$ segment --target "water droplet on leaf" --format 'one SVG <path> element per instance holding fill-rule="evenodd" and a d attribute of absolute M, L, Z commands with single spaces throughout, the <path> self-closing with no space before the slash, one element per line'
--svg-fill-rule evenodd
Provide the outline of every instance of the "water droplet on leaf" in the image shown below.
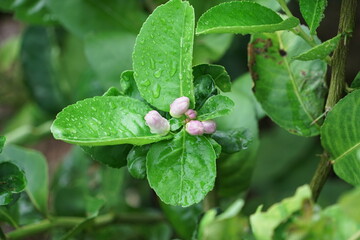
<path fill-rule="evenodd" d="M 160 70 L 159 68 L 158 70 L 154 72 L 154 77 L 159 78 L 161 76 L 162 72 L 161 68 Z"/>

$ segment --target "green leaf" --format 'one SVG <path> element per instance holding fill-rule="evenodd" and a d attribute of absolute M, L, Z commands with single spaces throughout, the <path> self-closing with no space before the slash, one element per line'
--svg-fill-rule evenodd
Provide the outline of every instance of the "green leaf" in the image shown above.
<path fill-rule="evenodd" d="M 0 153 L 1 153 L 5 144 L 6 138 L 5 136 L 0 136 Z"/>
<path fill-rule="evenodd" d="M 193 67 L 193 71 L 194 79 L 195 79 L 203 75 L 209 74 L 212 78 L 214 80 L 215 84 L 221 91 L 226 92 L 230 92 L 231 90 L 231 81 L 230 77 L 223 66 L 211 64 L 202 64 Z"/>
<path fill-rule="evenodd" d="M 120 96 L 122 95 L 120 91 L 116 88 L 115 87 L 111 87 L 102 95 L 105 96 Z"/>
<path fill-rule="evenodd" d="M 24 171 L 27 181 L 26 191 L 29 197 L 36 208 L 41 212 L 45 214 L 47 213 L 48 195 L 48 168 L 46 159 L 39 153 L 35 151 L 11 145 L 7 145 L 3 152 L 0 156 L 0 162 L 4 162 L 9 161 L 15 164 Z"/>
<path fill-rule="evenodd" d="M 14 194 L 20 193 L 21 192 L 25 189 L 27 182 L 24 172 L 18 167 L 14 164 L 10 162 L 3 162 L 1 163 L 0 164 L 0 205 L 6 205 L 10 203 L 15 199 Z"/>
<path fill-rule="evenodd" d="M 120 79 L 120 83 L 121 89 L 123 94 L 127 96 L 141 100 L 144 100 L 141 96 L 140 94 L 133 75 L 134 75 L 134 72 L 129 70 L 122 72 Z"/>
<path fill-rule="evenodd" d="M 186 131 L 181 131 L 171 140 L 153 144 L 148 152 L 146 165 L 148 181 L 150 185 L 164 203 L 172 205 L 179 205 L 185 207 L 200 202 L 214 186 L 216 172 L 216 168 L 215 164 L 216 156 L 214 149 L 205 136 L 193 136 L 186 133 Z"/>
<path fill-rule="evenodd" d="M 290 29 L 297 26 L 299 24 L 299 20 L 295 17 L 291 17 L 284 20 L 274 11 L 259 4 L 253 2 L 241 1 L 229 2 L 217 5 L 206 12 L 199 19 L 196 31 L 196 34 L 219 33 L 226 33 L 249 34 L 264 32 L 271 32 Z"/>
<path fill-rule="evenodd" d="M 223 152 L 228 153 L 234 153 L 244 149 L 247 149 L 248 145 L 252 140 L 247 131 L 248 130 L 242 129 L 232 129 L 230 130 L 225 131 L 217 130 L 212 136 L 212 137 L 215 141 L 221 145 Z"/>
<path fill-rule="evenodd" d="M 140 29 L 141 25 L 145 19 L 145 15 L 141 9 L 139 2 L 135 1 L 119 0 L 104 0 L 100 1 L 94 0 L 65 0 L 61 1 L 55 0 L 48 0 L 47 5 L 55 16 L 62 24 L 66 28 L 71 32 L 79 36 L 85 36 L 89 33 L 95 32 L 118 31 L 128 30 L 135 33 Z"/>
<path fill-rule="evenodd" d="M 170 126 L 170 130 L 174 132 L 178 130 L 182 127 L 183 127 L 185 120 L 185 116 L 184 116 L 180 118 L 172 118 L 169 120 Z"/>
<path fill-rule="evenodd" d="M 222 151 L 222 147 L 218 142 L 211 138 L 208 138 L 208 139 L 212 146 L 216 154 L 216 158 L 220 158 L 219 157 Z"/>
<path fill-rule="evenodd" d="M 180 0 L 172 0 L 157 8 L 149 17 L 144 24 L 136 40 L 133 55 L 133 62 L 134 76 L 141 94 L 144 99 L 152 105 L 161 110 L 165 111 L 169 111 L 171 103 L 177 98 L 184 96 L 188 97 L 191 101 L 191 106 L 194 106 L 194 95 L 192 81 L 192 57 L 194 33 L 194 13 L 193 9 L 188 2 L 184 2 Z"/>
<path fill-rule="evenodd" d="M 359 187 L 360 183 L 360 123 L 359 119 L 360 113 L 360 90 L 355 90 L 338 102 L 328 114 L 321 129 L 321 141 L 323 146 L 330 154 L 334 162 L 334 169 L 336 174 L 345 181 Z"/>
<path fill-rule="evenodd" d="M 360 88 L 360 72 L 358 72 L 351 84 L 351 88 Z"/>
<path fill-rule="evenodd" d="M 356 221 L 356 222 L 360 223 L 360 209 L 358 205 L 358 201 L 360 196 L 360 188 L 357 188 L 349 192 L 342 196 L 341 197 L 339 201 L 339 207 L 346 213 L 347 217 L 349 217 Z"/>
<path fill-rule="evenodd" d="M 253 79 L 255 82 L 255 95 L 265 111 L 273 121 L 291 133 L 303 136 L 313 136 L 319 134 L 320 123 L 315 120 L 322 114 L 323 110 L 325 92 L 324 81 L 327 66 L 325 62 L 320 60 L 309 61 L 305 62 L 301 61 L 291 61 L 291 58 L 309 49 L 309 45 L 301 38 L 291 32 L 285 31 L 265 34 L 257 34 L 253 35 L 249 47 L 249 64 Z"/>
<path fill-rule="evenodd" d="M 232 110 L 234 106 L 234 102 L 229 98 L 225 96 L 220 95 L 216 95 L 211 97 L 207 99 L 203 106 L 202 106 L 198 112 L 198 120 L 202 120 L 200 121 L 212 119 L 223 116 L 229 114 Z"/>
<path fill-rule="evenodd" d="M 339 34 L 333 38 L 326 41 L 321 44 L 316 46 L 305 52 L 300 54 L 300 55 L 293 57 L 294 60 L 308 61 L 318 59 L 323 59 L 327 57 L 337 46 L 341 38 L 341 34 Z"/>
<path fill-rule="evenodd" d="M 196 77 L 195 76 L 194 82 L 195 102 L 196 100 L 195 109 L 200 109 L 206 101 L 209 98 L 213 96 L 218 94 L 218 91 L 215 86 L 213 78 L 208 74 L 204 75 L 203 75 Z"/>
<path fill-rule="evenodd" d="M 85 152 L 91 156 L 91 158 L 108 166 L 114 168 L 122 168 L 120 167 L 126 166 L 126 158 L 132 146 L 133 145 L 126 144 L 122 144 L 124 145 L 102 146 L 95 146 L 97 147 L 89 146 L 82 146 L 82 148 Z"/>
<path fill-rule="evenodd" d="M 104 96 L 86 99 L 78 102 L 65 108 L 58 114 L 56 119 L 53 123 L 51 130 L 55 138 L 67 142 L 80 145 L 98 146 L 105 145 L 131 144 L 142 145 L 171 138 L 171 135 L 163 136 L 152 134 L 149 127 L 146 124 L 144 118 L 147 113 L 152 110 L 149 106 L 139 100 L 122 96 Z"/>
<path fill-rule="evenodd" d="M 298 188 L 294 196 L 283 200 L 279 203 L 272 205 L 266 212 L 262 212 L 262 206 L 259 207 L 256 212 L 250 216 L 250 221 L 252 229 L 256 239 L 261 240 L 271 240 L 275 229 L 277 226 L 289 218 L 293 214 L 301 209 L 303 205 L 305 200 L 310 200 L 311 196 L 311 191 L 308 185 L 306 185 Z"/>
<path fill-rule="evenodd" d="M 324 16 L 324 11 L 327 5 L 327 0 L 300 0 L 299 4 L 300 6 L 300 11 L 310 29 L 310 33 L 313 35 L 316 34 L 316 30 L 320 24 L 320 23 Z"/>
<path fill-rule="evenodd" d="M 118 83 L 119 75 L 124 71 L 131 68 L 131 59 L 134 43 L 135 45 L 135 34 L 123 31 L 124 32 L 99 32 L 88 35 L 85 38 L 85 53 L 88 60 L 91 66 L 95 71 L 100 79 L 113 84 Z"/>
<path fill-rule="evenodd" d="M 135 178 L 140 179 L 144 179 L 146 176 L 146 157 L 151 145 L 146 145 L 142 146 L 134 146 L 129 153 L 127 157 L 127 165 L 129 173 Z"/>

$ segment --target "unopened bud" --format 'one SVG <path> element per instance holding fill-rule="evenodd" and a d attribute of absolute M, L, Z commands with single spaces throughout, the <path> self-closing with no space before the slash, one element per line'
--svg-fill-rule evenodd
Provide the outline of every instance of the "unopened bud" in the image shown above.
<path fill-rule="evenodd" d="M 170 115 L 173 117 L 178 118 L 182 116 L 188 109 L 189 107 L 190 101 L 188 97 L 182 96 L 184 97 L 176 98 L 172 104 L 170 104 Z"/>
<path fill-rule="evenodd" d="M 147 125 L 149 126 L 151 133 L 156 134 L 162 135 L 166 135 L 170 130 L 170 125 L 167 119 L 163 118 L 157 111 L 153 110 L 149 112 L 148 112 L 146 116 L 144 118 L 146 122 Z"/>
<path fill-rule="evenodd" d="M 201 122 L 197 120 L 192 120 L 186 124 L 186 131 L 191 135 L 202 135 L 204 132 L 204 128 L 202 122 Z"/>
<path fill-rule="evenodd" d="M 202 122 L 204 130 L 204 133 L 209 134 L 211 134 L 215 132 L 216 130 L 216 122 L 212 120 L 207 120 Z"/>
<path fill-rule="evenodd" d="M 190 109 L 186 111 L 185 114 L 189 119 L 196 119 L 197 115 L 197 112 L 195 110 L 191 109 Z"/>

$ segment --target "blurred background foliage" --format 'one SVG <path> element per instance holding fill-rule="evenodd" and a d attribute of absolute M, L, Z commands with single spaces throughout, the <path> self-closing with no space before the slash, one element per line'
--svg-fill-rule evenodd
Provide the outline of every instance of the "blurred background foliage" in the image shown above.
<path fill-rule="evenodd" d="M 121 73 L 132 68 L 131 56 L 136 35 L 146 18 L 158 5 L 167 2 L 163 0 L 1 0 L 0 7 L 0 134 L 7 136 L 7 144 L 17 144 L 41 151 L 46 157 L 46 163 L 43 157 L 20 147 L 8 150 L 17 152 L 22 158 L 30 155 L 35 158 L 40 158 L 45 164 L 39 165 L 40 171 L 49 175 L 49 196 L 46 190 L 41 190 L 50 201 L 42 204 L 49 210 L 40 211 L 29 194 L 22 193 L 17 203 L 6 209 L 0 208 L 0 219 L 8 230 L 13 226 L 37 222 L 43 219 L 47 211 L 57 216 L 86 217 L 89 213 L 86 207 L 93 197 L 105 201 L 99 214 L 118 213 L 119 217 L 114 221 L 104 222 L 101 227 L 89 228 L 73 239 L 121 239 L 168 239 L 175 237 L 190 240 L 203 215 L 203 208 L 200 204 L 186 208 L 168 206 L 160 202 L 145 181 L 132 178 L 126 169 L 111 168 L 91 160 L 81 149 L 52 139 L 49 128 L 56 113 L 66 106 L 84 98 L 101 95 L 111 86 L 118 87 Z M 228 34 L 214 34 L 195 37 L 193 64 L 216 63 L 225 66 L 233 81 L 233 91 L 227 94 L 236 104 L 236 110 L 229 116 L 218 119 L 219 130 L 246 128 L 253 138 L 244 151 L 233 154 L 222 154 L 218 162 L 218 174 L 216 185 L 217 199 L 222 212 L 239 198 L 246 199 L 241 211 L 245 215 L 251 215 L 261 203 L 266 208 L 292 194 L 298 186 L 308 183 L 316 168 L 322 149 L 318 138 L 304 138 L 292 135 L 276 126 L 267 118 L 254 98 L 252 91 L 252 81 L 247 71 L 247 44 L 250 37 Z M 319 38 L 324 41 L 337 34 L 339 1 L 329 1 L 324 20 L 318 31 Z M 326 184 L 318 203 L 324 207 L 335 203 L 340 195 L 349 190 L 350 186 L 332 175 Z M 352 51 L 349 57 L 346 76 L 350 82 L 355 76 L 360 63 L 358 55 L 359 51 L 360 31 L 355 31 L 351 44 Z M 231 232 L 232 226 L 246 225 L 243 218 L 219 220 L 207 212 L 210 225 L 217 223 L 219 228 Z M 209 8 L 226 0 L 189 0 L 195 9 L 196 19 Z M 45 239 L 59 239 L 67 232 L 62 228 L 55 228 L 41 237 Z M 275 0 L 256 0 L 258 2 L 274 9 L 279 9 Z M 288 4 L 296 16 L 300 17 L 297 0 Z M 199 233 L 205 236 L 207 223 L 203 223 Z M 16 217 L 12 220 L 5 217 L 4 211 Z"/>

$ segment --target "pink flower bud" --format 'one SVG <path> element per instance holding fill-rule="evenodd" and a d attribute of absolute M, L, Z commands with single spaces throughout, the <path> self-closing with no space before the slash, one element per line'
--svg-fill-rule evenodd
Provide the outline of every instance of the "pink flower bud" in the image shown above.
<path fill-rule="evenodd" d="M 207 120 L 202 122 L 204 130 L 204 133 L 209 134 L 211 134 L 215 132 L 216 130 L 216 122 L 212 120 Z"/>
<path fill-rule="evenodd" d="M 170 130 L 170 125 L 167 119 L 163 118 L 157 111 L 153 110 L 149 112 L 148 112 L 146 116 L 144 118 L 146 122 L 147 125 L 149 126 L 151 133 L 155 134 L 166 135 Z"/>
<path fill-rule="evenodd" d="M 204 132 L 204 128 L 202 122 L 201 122 L 197 120 L 192 120 L 186 124 L 186 131 L 191 135 L 202 135 Z"/>
<path fill-rule="evenodd" d="M 176 98 L 172 104 L 170 104 L 170 115 L 173 117 L 178 118 L 182 116 L 188 109 L 189 107 L 190 101 L 188 97 L 182 96 L 184 97 Z"/>
<path fill-rule="evenodd" d="M 197 115 L 197 112 L 195 110 L 191 109 L 190 109 L 186 111 L 185 114 L 189 119 L 196 119 Z"/>

